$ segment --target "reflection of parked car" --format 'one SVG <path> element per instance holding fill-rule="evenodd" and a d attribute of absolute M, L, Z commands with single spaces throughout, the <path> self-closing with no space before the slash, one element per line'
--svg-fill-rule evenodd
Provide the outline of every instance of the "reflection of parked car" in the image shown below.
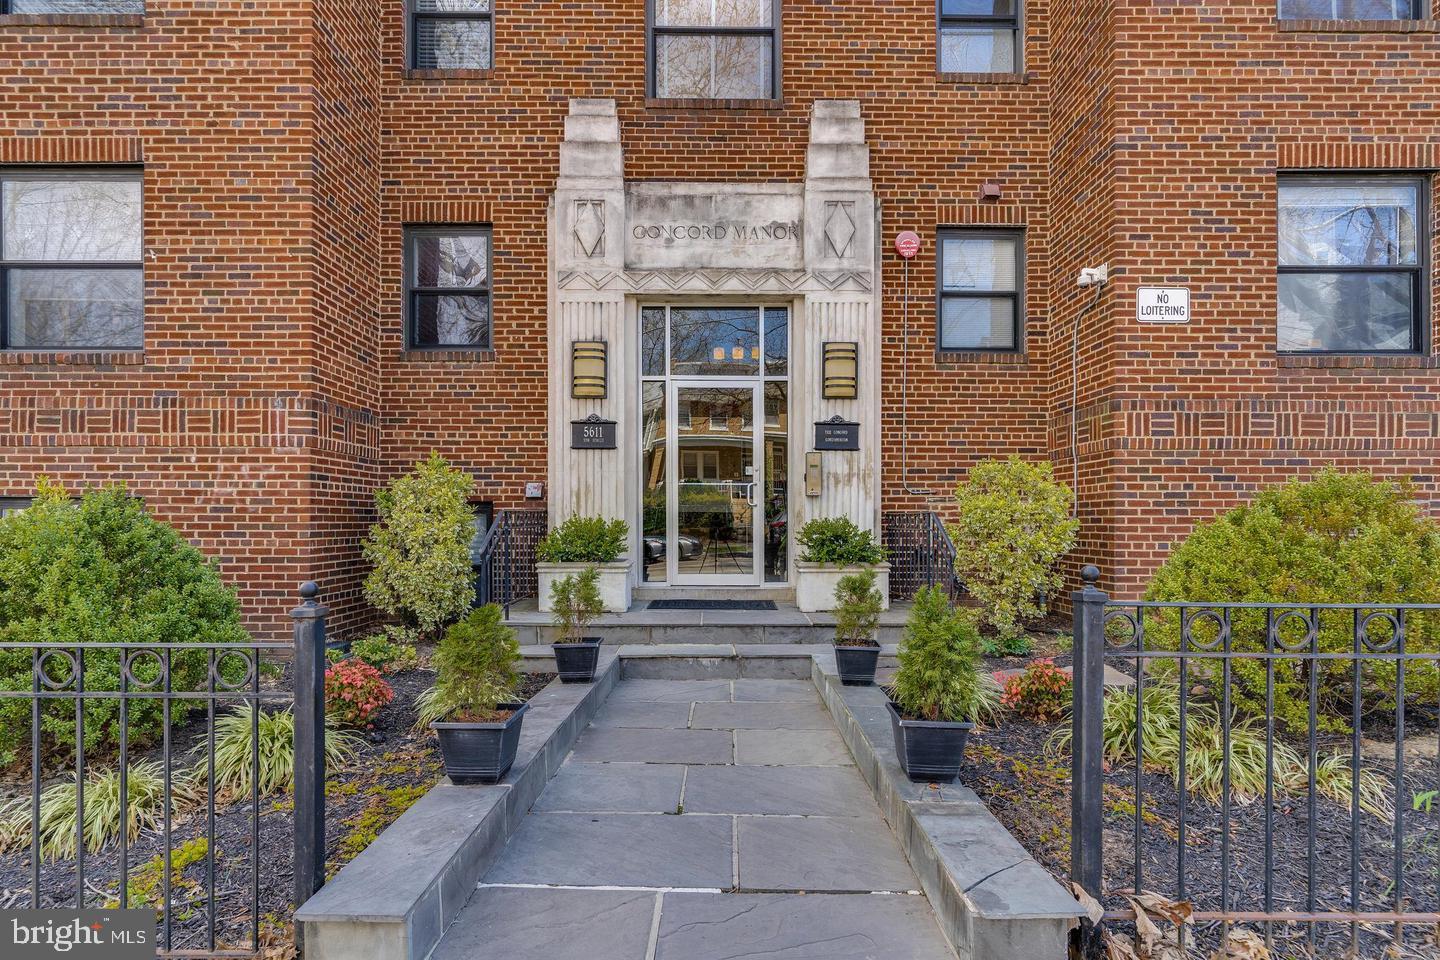
<path fill-rule="evenodd" d="M 657 562 L 665 558 L 666 552 L 665 538 L 646 536 L 644 540 L 644 548 L 645 560 L 647 564 Z M 702 544 L 697 538 L 682 534 L 678 538 L 679 559 L 683 561 L 697 558 L 702 552 Z"/>

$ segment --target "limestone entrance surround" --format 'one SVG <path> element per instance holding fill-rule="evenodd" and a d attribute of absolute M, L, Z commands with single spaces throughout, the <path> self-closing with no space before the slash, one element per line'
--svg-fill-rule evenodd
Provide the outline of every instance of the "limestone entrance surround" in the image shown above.
<path fill-rule="evenodd" d="M 880 518 L 880 216 L 869 174 L 869 153 L 859 101 L 820 100 L 813 103 L 805 181 L 796 182 L 626 182 L 620 126 L 614 100 L 572 99 L 560 151 L 560 175 L 549 207 L 549 512 L 552 525 L 576 514 L 625 519 L 631 526 L 631 578 L 637 578 L 640 536 L 639 308 L 646 304 L 783 303 L 791 307 L 789 482 L 789 531 L 816 517 L 845 516 L 878 533 Z M 837 417 L 861 423 L 859 451 L 825 451 L 819 495 L 805 495 L 805 455 L 814 449 L 813 423 Z M 571 398 L 571 343 L 604 340 L 609 361 L 607 397 L 600 400 Z M 822 399 L 822 347 L 829 341 L 855 342 L 859 349 L 857 400 Z M 614 450 L 571 449 L 571 423 L 593 415 L 618 423 Z"/>

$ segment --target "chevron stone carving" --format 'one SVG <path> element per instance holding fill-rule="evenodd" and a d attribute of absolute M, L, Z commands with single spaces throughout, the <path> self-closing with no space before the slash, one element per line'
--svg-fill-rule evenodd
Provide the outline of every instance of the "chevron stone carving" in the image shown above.
<path fill-rule="evenodd" d="M 699 269 L 695 270 L 643 271 L 567 271 L 559 273 L 558 288 L 564 290 L 619 291 L 628 292 L 712 292 L 791 293 L 812 289 L 869 292 L 873 284 L 870 271 L 799 271 L 720 269 Z"/>

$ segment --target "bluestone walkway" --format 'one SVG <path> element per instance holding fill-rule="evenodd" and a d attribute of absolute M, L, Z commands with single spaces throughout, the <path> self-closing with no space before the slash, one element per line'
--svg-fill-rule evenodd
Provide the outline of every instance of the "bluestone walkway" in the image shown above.
<path fill-rule="evenodd" d="M 440 960 L 955 960 L 904 856 L 809 681 L 743 679 L 698 681 L 629 680 L 619 683 L 432 957 Z"/>

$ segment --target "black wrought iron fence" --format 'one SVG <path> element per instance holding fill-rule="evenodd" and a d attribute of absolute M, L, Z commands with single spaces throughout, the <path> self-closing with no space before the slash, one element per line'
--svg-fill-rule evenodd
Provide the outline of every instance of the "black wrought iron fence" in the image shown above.
<path fill-rule="evenodd" d="M 1112 601 L 1096 587 L 1100 571 L 1086 566 L 1083 589 L 1074 593 L 1074 705 L 1070 735 L 1072 756 L 1071 877 L 1103 906 L 1107 921 L 1135 921 L 1138 892 L 1189 906 L 1193 922 L 1177 929 L 1205 957 L 1242 927 L 1262 935 L 1271 956 L 1404 956 L 1436 949 L 1440 926 L 1440 697 L 1440 605 L 1372 604 L 1161 603 Z"/>
<path fill-rule="evenodd" d="M 891 566 L 889 582 L 891 598 L 897 600 L 911 600 L 922 587 L 937 584 L 944 586 L 953 598 L 958 598 L 960 586 L 955 575 L 956 549 L 940 516 L 934 512 L 920 511 L 890 511 L 882 513 L 882 540 Z"/>
<path fill-rule="evenodd" d="M 157 910 L 156 948 L 159 957 L 259 957 L 263 952 L 261 896 L 264 830 L 290 834 L 290 816 L 261 818 L 261 714 L 290 704 L 294 711 L 293 828 L 293 863 L 295 903 L 302 903 L 324 883 L 324 736 L 325 608 L 316 602 L 316 584 L 306 583 L 295 611 L 295 643 L 0 643 L 0 657 L 28 659 L 28 690 L 23 665 L 0 690 L 0 705 L 29 702 L 29 741 L 15 746 L 28 754 L 28 793 L 8 795 L 4 807 L 11 844 L 0 860 L 15 869 L 28 854 L 28 889 L 7 890 L 6 908 L 120 909 L 149 907 Z M 226 791 L 217 781 L 217 723 L 223 710 L 249 722 L 249 792 Z M 219 807 L 249 809 L 244 829 L 217 830 Z M 148 711 L 159 742 L 135 742 L 131 720 Z M 105 805 L 104 820 L 119 827 L 113 838 L 106 838 L 88 805 Z M 54 824 L 74 818 L 67 836 L 58 836 Z M 135 863 L 137 854 L 150 858 L 151 870 Z M 287 669 L 275 664 L 294 653 Z M 225 886 L 218 883 L 223 859 Z"/>
<path fill-rule="evenodd" d="M 507 617 L 514 602 L 536 596 L 538 592 L 537 558 L 536 550 L 548 527 L 548 511 L 537 509 L 505 509 L 498 512 L 478 552 L 478 558 L 474 564 L 476 604 L 496 603 L 504 607 Z"/>

